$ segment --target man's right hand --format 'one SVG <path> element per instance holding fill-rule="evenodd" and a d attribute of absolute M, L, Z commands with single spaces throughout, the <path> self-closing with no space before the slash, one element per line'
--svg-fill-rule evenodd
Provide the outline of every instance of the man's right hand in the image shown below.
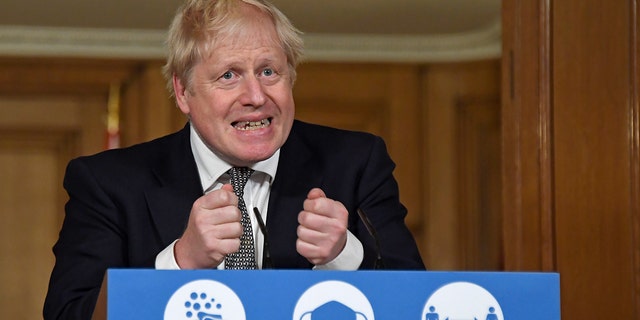
<path fill-rule="evenodd" d="M 233 191 L 233 187 L 229 184 L 225 184 L 221 189 L 215 190 L 199 198 L 194 203 L 190 215 L 187 227 L 181 238 L 175 243 L 174 252 L 176 261 L 181 269 L 192 269 L 215 268 L 223 261 L 226 255 L 238 251 L 240 246 L 240 240 L 243 230 L 241 222 L 242 216 L 238 207 L 238 199 Z"/>

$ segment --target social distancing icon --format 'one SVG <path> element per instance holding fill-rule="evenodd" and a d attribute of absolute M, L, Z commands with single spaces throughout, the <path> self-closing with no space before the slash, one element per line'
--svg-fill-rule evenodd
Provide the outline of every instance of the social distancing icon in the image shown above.
<path fill-rule="evenodd" d="M 423 319 L 428 320 L 464 319 L 489 320 L 504 320 L 501 307 L 493 295 L 488 291 L 482 287 L 476 284 L 468 282 L 454 282 L 443 286 L 438 289 L 430 296 L 425 305 L 423 312 Z"/>

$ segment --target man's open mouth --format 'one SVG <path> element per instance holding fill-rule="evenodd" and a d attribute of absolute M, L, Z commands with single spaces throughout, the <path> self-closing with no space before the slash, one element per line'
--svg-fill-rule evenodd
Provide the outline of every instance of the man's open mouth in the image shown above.
<path fill-rule="evenodd" d="M 233 121 L 232 126 L 238 130 L 244 130 L 242 131 L 261 129 L 269 126 L 272 118 L 268 118 L 260 121 L 240 121 L 234 122 Z"/>

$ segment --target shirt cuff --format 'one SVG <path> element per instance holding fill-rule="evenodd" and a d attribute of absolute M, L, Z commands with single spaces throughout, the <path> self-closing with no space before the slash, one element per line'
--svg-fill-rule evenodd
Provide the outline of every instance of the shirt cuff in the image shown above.
<path fill-rule="evenodd" d="M 345 247 L 339 255 L 327 264 L 314 266 L 313 270 L 342 270 L 344 271 L 357 270 L 362 262 L 364 254 L 362 243 L 349 231 L 347 231 L 347 238 Z"/>
<path fill-rule="evenodd" d="M 174 251 L 175 243 L 178 241 L 176 240 L 173 242 L 157 255 L 155 261 L 155 269 L 162 270 L 180 270 L 180 269 L 175 258 Z"/>

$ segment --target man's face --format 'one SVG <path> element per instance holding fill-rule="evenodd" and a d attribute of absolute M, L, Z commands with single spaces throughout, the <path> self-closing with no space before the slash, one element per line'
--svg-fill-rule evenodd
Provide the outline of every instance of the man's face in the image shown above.
<path fill-rule="evenodd" d="M 192 70 L 191 84 L 188 88 L 174 76 L 174 84 L 178 105 L 182 112 L 190 117 L 191 123 L 209 148 L 221 158 L 235 166 L 245 166 L 268 158 L 283 145 L 291 129 L 294 117 L 294 103 L 292 93 L 292 84 L 286 56 L 277 39 L 275 29 L 269 19 L 251 7 L 246 6 L 242 9 L 252 16 L 245 20 L 244 30 L 218 40 L 215 46 L 209 49 L 210 55 L 197 63 Z"/>

